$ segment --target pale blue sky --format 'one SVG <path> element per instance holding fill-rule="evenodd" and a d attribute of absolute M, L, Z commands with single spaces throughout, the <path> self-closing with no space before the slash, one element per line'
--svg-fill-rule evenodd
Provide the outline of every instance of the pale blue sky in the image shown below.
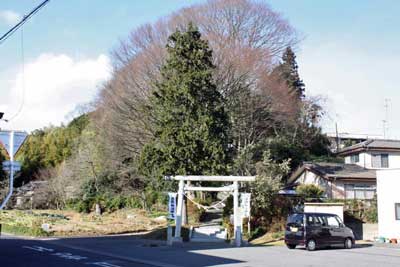
<path fill-rule="evenodd" d="M 400 1 L 335 0 L 329 1 L 305 0 L 269 0 L 271 7 L 282 14 L 305 37 L 297 50 L 299 67 L 309 95 L 321 95 L 327 98 L 326 107 L 329 115 L 324 121 L 324 130 L 333 131 L 334 120 L 338 122 L 340 131 L 375 134 L 382 134 L 382 121 L 384 117 L 384 98 L 390 98 L 389 113 L 389 138 L 400 137 L 400 121 L 396 120 L 396 116 L 400 111 L 396 104 L 400 101 L 400 95 L 397 84 L 397 66 L 400 61 L 400 31 L 398 27 L 400 23 Z M 126 0 L 53 0 L 24 27 L 25 62 L 32 65 L 26 67 L 32 76 L 24 78 L 28 94 L 39 99 L 28 108 L 41 106 L 40 94 L 53 94 L 56 87 L 44 83 L 41 89 L 41 73 L 34 73 L 39 67 L 52 70 L 57 66 L 63 66 L 72 78 L 59 77 L 62 97 L 48 96 L 46 101 L 58 98 L 54 103 L 49 103 L 48 112 L 43 108 L 37 115 L 43 115 L 43 121 L 28 121 L 29 116 L 21 116 L 15 121 L 15 126 L 28 128 L 41 127 L 50 122 L 57 124 L 66 114 L 45 117 L 46 113 L 68 112 L 76 103 L 65 104 L 62 109 L 51 111 L 51 106 L 63 106 L 57 102 L 75 99 L 84 102 L 95 95 L 96 88 L 79 96 L 79 89 L 71 93 L 68 88 L 96 87 L 106 71 L 104 67 L 94 67 L 108 64 L 106 56 L 117 43 L 119 38 L 125 38 L 132 29 L 146 22 L 153 22 L 175 10 L 193 3 L 205 1 L 151 0 L 144 1 Z M 17 75 L 21 68 L 20 34 L 16 34 L 0 47 L 0 107 L 13 112 L 18 104 L 17 99 L 10 108 L 10 98 L 17 98 L 22 93 L 11 92 L 21 81 Z M 9 28 L 6 21 L 1 19 L 1 11 L 13 11 L 20 14 L 26 13 L 42 0 L 0 0 L 0 34 Z M 78 74 L 88 68 L 94 68 L 99 75 L 94 74 L 82 83 Z M 49 73 L 57 78 L 57 73 Z"/>

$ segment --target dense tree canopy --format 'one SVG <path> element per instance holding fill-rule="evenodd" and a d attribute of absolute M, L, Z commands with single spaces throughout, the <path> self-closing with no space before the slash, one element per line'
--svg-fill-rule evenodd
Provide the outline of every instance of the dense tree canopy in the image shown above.
<path fill-rule="evenodd" d="M 167 50 L 168 54 L 167 59 L 161 70 L 161 79 L 156 85 L 150 100 L 149 111 L 153 114 L 154 122 L 154 140 L 144 147 L 141 156 L 141 167 L 145 172 L 159 168 L 162 174 L 189 174 L 193 175 L 208 174 L 225 174 L 228 161 L 228 134 L 229 124 L 228 117 L 224 109 L 222 97 L 218 91 L 212 76 L 215 68 L 212 62 L 212 53 L 206 41 L 201 39 L 201 35 L 198 30 L 193 24 L 189 24 L 188 28 L 185 32 L 177 31 L 168 38 Z"/>
<path fill-rule="evenodd" d="M 17 186 L 27 182 L 33 179 L 40 169 L 55 167 L 71 156 L 73 153 L 74 146 L 77 138 L 88 123 L 89 119 L 88 115 L 81 115 L 70 122 L 68 126 L 55 127 L 51 127 L 39 130 L 36 130 L 30 134 L 19 152 L 16 159 L 22 162 L 22 172 L 17 176 L 16 183 Z"/>

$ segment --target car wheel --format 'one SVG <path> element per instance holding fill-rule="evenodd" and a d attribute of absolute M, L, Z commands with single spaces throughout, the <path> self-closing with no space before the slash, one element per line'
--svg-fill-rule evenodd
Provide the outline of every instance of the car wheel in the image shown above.
<path fill-rule="evenodd" d="M 344 242 L 344 245 L 345 249 L 351 249 L 353 246 L 353 242 L 351 238 L 346 238 Z"/>
<path fill-rule="evenodd" d="M 287 244 L 287 247 L 290 249 L 295 249 L 296 247 L 296 245 L 291 244 Z"/>
<path fill-rule="evenodd" d="M 316 243 L 314 239 L 310 239 L 307 243 L 306 247 L 308 251 L 314 251 L 316 248 Z"/>

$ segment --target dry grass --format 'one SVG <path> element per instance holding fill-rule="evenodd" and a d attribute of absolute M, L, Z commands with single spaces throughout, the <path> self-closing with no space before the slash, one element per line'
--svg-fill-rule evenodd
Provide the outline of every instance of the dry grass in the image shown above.
<path fill-rule="evenodd" d="M 268 233 L 262 236 L 251 241 L 250 243 L 254 245 L 264 245 L 269 246 L 284 245 L 283 237 L 283 233 L 281 232 L 278 232 L 274 233 Z"/>
<path fill-rule="evenodd" d="M 0 223 L 8 225 L 16 225 L 29 227 L 41 225 L 45 223 L 50 225 L 50 234 L 54 236 L 92 236 L 131 233 L 148 231 L 160 228 L 166 226 L 166 222 L 154 220 L 150 214 L 145 211 L 136 209 L 124 209 L 111 213 L 105 213 L 101 216 L 97 216 L 93 213 L 89 214 L 84 214 L 73 211 L 40 210 L 28 211 L 4 211 L 0 212 Z"/>

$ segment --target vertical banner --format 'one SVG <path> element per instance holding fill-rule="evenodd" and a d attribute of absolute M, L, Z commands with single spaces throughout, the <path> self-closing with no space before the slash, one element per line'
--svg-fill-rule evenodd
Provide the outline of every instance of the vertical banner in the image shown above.
<path fill-rule="evenodd" d="M 243 213 L 243 217 L 250 217 L 250 211 L 251 205 L 250 207 L 251 201 L 251 193 L 241 193 L 240 196 L 240 206 L 242 209 Z"/>
<path fill-rule="evenodd" d="M 242 219 L 247 217 L 248 219 L 248 233 L 250 236 L 251 230 L 250 219 L 251 213 L 250 215 L 251 205 L 251 193 L 241 193 L 240 196 L 240 205 L 242 212 Z"/>
<path fill-rule="evenodd" d="M 168 203 L 168 219 L 172 219 L 175 220 L 176 218 L 176 205 L 177 193 L 168 193 L 169 198 Z"/>

